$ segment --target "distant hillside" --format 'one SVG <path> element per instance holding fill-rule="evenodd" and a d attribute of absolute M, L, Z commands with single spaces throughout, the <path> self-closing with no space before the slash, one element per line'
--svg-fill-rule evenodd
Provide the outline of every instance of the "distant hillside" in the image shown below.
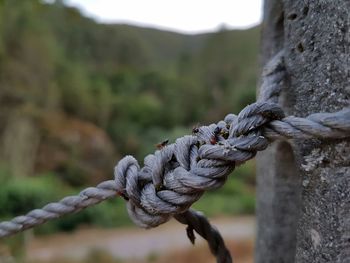
<path fill-rule="evenodd" d="M 203 46 L 208 36 L 207 34 L 195 35 L 189 35 L 156 29 L 151 28 L 139 27 L 127 25 L 110 25 L 116 28 L 116 30 L 121 31 L 127 32 L 134 35 L 140 41 L 145 43 L 156 60 L 165 61 L 173 60 L 175 59 L 184 52 L 192 54 L 201 49 Z"/>
<path fill-rule="evenodd" d="M 219 33 L 213 33 L 194 35 L 189 35 L 156 29 L 124 25 L 98 24 L 88 18 L 81 16 L 77 9 L 65 7 L 61 12 L 56 12 L 52 6 L 48 6 L 47 19 L 48 21 L 52 20 L 54 32 L 58 38 L 64 41 L 67 49 L 72 52 L 73 57 L 79 57 L 85 59 L 92 58 L 94 65 L 98 59 L 102 64 L 106 62 L 107 70 L 119 63 L 130 64 L 137 67 L 154 66 L 156 67 L 165 63 L 174 62 L 179 56 L 184 55 L 194 56 L 200 52 Z M 224 41 L 232 46 L 232 52 L 239 52 L 243 50 L 249 49 L 252 54 L 256 55 L 259 33 L 259 28 L 254 28 L 247 30 L 226 30 Z M 51 17 L 54 11 L 55 21 Z M 212 48 L 220 48 L 220 44 Z M 135 65 L 139 63 L 143 65 Z"/>
<path fill-rule="evenodd" d="M 124 25 L 104 25 L 107 27 L 114 27 L 115 29 L 123 34 L 133 35 L 139 42 L 143 42 L 151 53 L 155 61 L 170 61 L 175 59 L 182 54 L 196 55 L 201 49 L 205 47 L 207 41 L 213 36 L 217 35 L 219 33 L 211 33 L 190 35 L 156 29 L 150 28 L 132 26 L 122 24 Z M 247 45 L 252 48 L 252 53 L 256 55 L 256 45 L 258 41 L 260 28 L 258 27 L 246 30 L 226 30 L 225 33 L 227 38 L 225 41 L 231 42 L 232 46 L 240 45 L 241 48 Z"/>

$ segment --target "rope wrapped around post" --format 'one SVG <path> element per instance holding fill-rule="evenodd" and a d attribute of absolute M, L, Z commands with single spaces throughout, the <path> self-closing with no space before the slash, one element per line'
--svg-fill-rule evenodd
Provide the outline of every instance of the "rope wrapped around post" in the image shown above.
<path fill-rule="evenodd" d="M 205 191 L 220 188 L 226 181 L 228 176 L 236 166 L 254 157 L 258 151 L 262 151 L 269 145 L 270 139 L 285 138 L 342 138 L 350 136 L 350 108 L 331 114 L 317 114 L 311 115 L 307 118 L 285 117 L 283 112 L 279 106 L 272 103 L 260 102 L 248 106 L 237 116 L 231 114 L 226 116 L 225 120 L 218 123 L 200 127 L 195 129 L 195 136 L 187 136 L 177 139 L 175 143 L 167 146 L 146 157 L 142 169 L 132 156 L 126 156 L 118 164 L 115 169 L 115 176 L 118 193 L 126 199 L 129 216 L 138 226 L 146 228 L 155 227 L 167 221 L 174 215 L 184 213 L 196 201 L 200 198 Z"/>

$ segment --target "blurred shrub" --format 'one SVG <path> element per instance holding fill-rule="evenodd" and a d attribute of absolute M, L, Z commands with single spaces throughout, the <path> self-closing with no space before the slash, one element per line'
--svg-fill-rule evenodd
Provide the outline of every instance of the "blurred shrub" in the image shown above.
<path fill-rule="evenodd" d="M 51 200 L 57 199 L 66 189 L 52 174 L 35 177 L 31 177 L 7 178 L 3 172 L 1 175 L 0 208 L 0 215 L 2 218 L 22 214 L 32 209 L 43 206 L 43 205 Z"/>

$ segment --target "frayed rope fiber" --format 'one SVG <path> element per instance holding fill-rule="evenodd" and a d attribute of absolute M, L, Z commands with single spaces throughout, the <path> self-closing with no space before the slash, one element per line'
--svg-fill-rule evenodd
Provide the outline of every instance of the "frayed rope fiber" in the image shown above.
<path fill-rule="evenodd" d="M 173 217 L 182 223 L 188 225 L 187 232 L 189 239 L 194 242 L 193 230 L 206 239 L 212 252 L 216 257 L 218 262 L 232 262 L 231 257 L 219 233 L 207 220 L 203 215 L 190 209 L 191 205 L 200 198 L 205 191 L 220 188 L 226 181 L 229 174 L 233 171 L 235 167 L 254 157 L 258 151 L 264 150 L 273 139 L 305 139 L 309 138 L 330 139 L 338 139 L 350 137 L 350 107 L 334 113 L 317 113 L 304 118 L 290 116 L 286 118 L 281 108 L 277 104 L 266 102 L 258 102 L 248 106 L 241 111 L 238 116 L 231 114 L 227 115 L 223 121 L 207 126 L 203 126 L 193 129 L 193 134 L 178 138 L 175 143 L 163 146 L 163 148 L 145 157 L 142 169 L 133 156 L 127 156 L 120 160 L 114 171 L 115 179 L 103 182 L 95 187 L 90 187 L 82 191 L 79 195 L 66 197 L 58 202 L 48 204 L 41 209 L 36 209 L 25 215 L 16 217 L 11 220 L 0 223 L 0 237 L 6 237 L 44 223 L 49 220 L 60 217 L 67 214 L 76 212 L 110 198 L 120 195 L 127 201 L 127 209 L 130 217 L 134 223 L 141 227 L 148 228 L 155 227 L 166 222 Z"/>

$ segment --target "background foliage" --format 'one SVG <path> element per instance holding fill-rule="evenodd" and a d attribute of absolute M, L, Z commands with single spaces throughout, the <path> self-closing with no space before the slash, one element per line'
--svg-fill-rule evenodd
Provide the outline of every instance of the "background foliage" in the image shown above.
<path fill-rule="evenodd" d="M 1 182 L 0 201 L 0 217 L 4 219 L 20 214 L 71 193 L 76 193 L 79 189 L 112 177 L 112 168 L 120 157 L 126 154 L 133 154 L 141 161 L 146 154 L 155 151 L 155 144 L 168 138 L 172 141 L 177 137 L 190 133 L 194 125 L 213 122 L 223 118 L 229 112 L 236 113 L 245 106 L 255 100 L 258 40 L 259 27 L 241 31 L 233 31 L 223 28 L 217 33 L 189 35 L 124 25 L 111 25 L 99 24 L 83 16 L 75 9 L 66 7 L 59 1 L 53 4 L 46 4 L 37 0 L 0 0 L 0 178 Z M 211 215 L 254 212 L 254 163 L 237 169 L 234 176 L 218 194 L 209 193 L 195 206 Z M 41 233 L 73 229 L 80 224 L 96 224 L 104 226 L 115 226 L 128 222 L 123 203 L 118 199 L 63 219 L 36 230 Z"/>

